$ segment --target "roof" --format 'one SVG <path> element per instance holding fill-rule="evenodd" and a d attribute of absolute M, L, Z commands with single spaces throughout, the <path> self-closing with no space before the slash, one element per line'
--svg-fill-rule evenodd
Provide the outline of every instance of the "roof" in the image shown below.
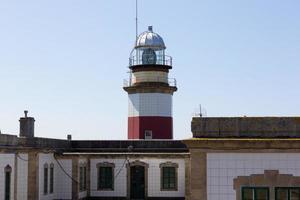
<path fill-rule="evenodd" d="M 0 135 L 0 148 L 5 149 L 23 149 L 21 150 L 30 149 L 45 149 L 53 151 L 66 152 L 76 152 L 85 153 L 95 152 L 93 153 L 101 152 L 101 153 L 105 152 L 110 153 L 115 152 L 132 153 L 136 152 L 145 153 L 149 152 L 152 153 L 169 153 L 184 152 L 188 152 L 186 145 L 179 140 L 68 140 L 47 138 L 32 137 L 34 138 L 19 137 L 12 135 Z"/>
<path fill-rule="evenodd" d="M 166 48 L 166 47 L 162 38 L 160 35 L 154 32 L 153 31 L 152 26 L 149 26 L 147 31 L 144 32 L 139 35 L 137 39 L 135 44 L 135 48 L 140 48 L 144 49 L 149 48 L 157 50 L 162 50 Z"/>

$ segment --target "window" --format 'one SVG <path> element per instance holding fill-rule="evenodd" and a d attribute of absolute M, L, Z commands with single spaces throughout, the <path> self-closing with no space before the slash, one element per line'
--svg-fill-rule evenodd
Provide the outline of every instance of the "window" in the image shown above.
<path fill-rule="evenodd" d="M 101 163 L 97 165 L 98 169 L 98 190 L 113 190 L 114 188 L 114 164 L 110 163 Z"/>
<path fill-rule="evenodd" d="M 178 164 L 169 162 L 168 162 L 160 165 L 161 171 L 161 190 L 177 190 L 177 174 Z"/>
<path fill-rule="evenodd" d="M 276 187 L 275 190 L 275 200 L 300 200 L 300 187 Z"/>
<path fill-rule="evenodd" d="M 83 182 L 84 180 L 83 185 L 84 190 L 86 190 L 87 176 L 87 168 L 85 165 L 83 169 L 84 171 L 84 179 Z"/>
<path fill-rule="evenodd" d="M 5 192 L 4 190 L 5 194 L 4 193 L 5 198 L 3 199 L 7 200 L 10 200 L 11 186 L 11 172 L 12 170 L 10 166 L 8 165 L 7 165 L 4 170 L 5 174 Z"/>
<path fill-rule="evenodd" d="M 152 139 L 152 130 L 145 130 L 145 139 Z"/>
<path fill-rule="evenodd" d="M 48 166 L 46 163 L 44 166 L 44 194 L 47 194 L 48 192 Z"/>
<path fill-rule="evenodd" d="M 54 164 L 51 164 L 50 167 L 50 186 L 49 193 L 53 193 L 54 191 Z"/>
<path fill-rule="evenodd" d="M 265 187 L 243 187 L 242 190 L 242 200 L 269 200 L 269 188 Z"/>
<path fill-rule="evenodd" d="M 87 174 L 85 173 L 87 173 L 86 169 L 86 165 L 84 164 L 82 164 L 79 169 L 79 187 L 80 191 L 85 191 L 86 189 L 86 180 L 87 180 L 86 178 Z"/>

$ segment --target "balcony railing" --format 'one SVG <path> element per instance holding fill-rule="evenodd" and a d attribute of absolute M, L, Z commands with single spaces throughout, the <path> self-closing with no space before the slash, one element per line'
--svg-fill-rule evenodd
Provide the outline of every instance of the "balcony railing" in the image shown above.
<path fill-rule="evenodd" d="M 142 56 L 131 56 L 129 59 L 129 66 L 142 65 L 163 65 L 172 66 L 172 57 L 167 55 L 156 55 L 156 59 L 155 63 L 150 63 L 152 64 L 146 63 L 148 64 L 143 63 L 142 58 Z"/>
<path fill-rule="evenodd" d="M 141 80 L 137 81 L 138 80 L 132 80 L 124 79 L 123 82 L 123 87 L 127 87 L 134 86 L 141 83 L 149 83 L 154 82 L 165 83 L 172 87 L 177 87 L 177 82 L 175 78 L 168 78 L 166 82 L 166 78 L 165 80 L 164 78 L 165 81 L 159 81 L 159 76 L 157 80 L 156 80 L 152 78 L 148 80 L 146 79 Z"/>

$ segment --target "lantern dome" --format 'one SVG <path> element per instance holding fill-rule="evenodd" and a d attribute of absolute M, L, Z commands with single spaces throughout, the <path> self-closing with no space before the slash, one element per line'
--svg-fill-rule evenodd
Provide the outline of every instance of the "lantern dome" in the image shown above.
<path fill-rule="evenodd" d="M 149 26 L 147 31 L 144 32 L 140 34 L 137 38 L 135 46 L 136 50 L 137 48 L 142 49 L 148 49 L 150 48 L 154 50 L 161 50 L 166 49 L 166 47 L 162 38 L 160 35 L 154 32 L 152 26 Z"/>

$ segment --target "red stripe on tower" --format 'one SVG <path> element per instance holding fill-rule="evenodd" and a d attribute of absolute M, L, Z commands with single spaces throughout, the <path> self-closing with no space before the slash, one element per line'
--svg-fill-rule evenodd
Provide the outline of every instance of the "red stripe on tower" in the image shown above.
<path fill-rule="evenodd" d="M 128 139 L 173 139 L 172 99 L 173 94 L 177 89 L 175 79 L 169 79 L 168 76 L 169 70 L 172 69 L 172 58 L 165 55 L 165 50 L 166 48 L 162 38 L 157 34 L 152 31 L 152 27 L 149 27 L 148 30 L 139 35 L 136 41 L 135 47 L 130 56 L 130 77 L 123 89 L 128 92 L 129 98 L 128 131 Z"/>

